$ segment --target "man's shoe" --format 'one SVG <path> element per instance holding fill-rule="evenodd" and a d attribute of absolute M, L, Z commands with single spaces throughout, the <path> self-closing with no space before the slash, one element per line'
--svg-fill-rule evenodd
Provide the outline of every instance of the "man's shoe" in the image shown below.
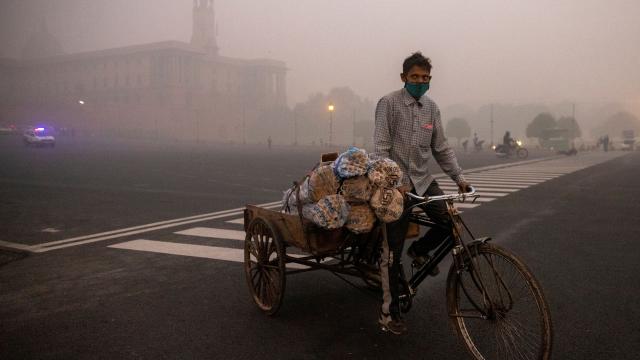
<path fill-rule="evenodd" d="M 384 332 L 388 331 L 396 335 L 401 335 L 407 333 L 408 330 L 404 322 L 400 316 L 394 316 L 390 314 L 385 314 L 381 311 L 378 322 Z"/>
<path fill-rule="evenodd" d="M 431 258 L 428 254 L 420 254 L 416 252 L 414 245 L 416 243 L 412 243 L 410 247 L 408 248 L 407 253 L 408 256 L 413 259 L 412 266 L 416 268 L 420 268 L 421 267 L 428 262 Z M 435 266 L 429 274 L 432 276 L 435 276 L 439 274 L 439 267 Z"/>

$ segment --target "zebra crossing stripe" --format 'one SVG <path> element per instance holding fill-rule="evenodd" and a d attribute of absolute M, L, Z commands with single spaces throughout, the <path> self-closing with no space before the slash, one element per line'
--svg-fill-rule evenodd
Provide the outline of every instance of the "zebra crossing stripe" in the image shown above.
<path fill-rule="evenodd" d="M 472 185 L 476 187 L 502 187 L 519 188 L 521 189 L 526 188 L 539 183 L 526 183 L 516 182 L 518 183 L 510 182 L 494 182 L 479 181 L 475 182 L 472 182 Z M 452 181 L 438 181 L 443 184 L 452 186 L 457 185 Z"/>
<path fill-rule="evenodd" d="M 478 203 L 473 203 L 467 202 L 465 203 L 456 203 L 455 206 L 456 208 L 460 208 L 469 209 L 474 208 L 480 206 L 480 204 Z"/>
<path fill-rule="evenodd" d="M 474 180 L 473 178 L 469 178 L 468 180 L 478 184 L 515 184 L 534 185 L 545 181 L 543 180 L 538 181 L 534 180 L 530 180 L 526 181 L 522 180 L 509 180 L 497 179 L 493 180 L 489 179 L 478 179 Z M 453 183 L 453 181 L 450 182 Z"/>
<path fill-rule="evenodd" d="M 244 224 L 244 217 L 240 217 L 242 218 L 231 219 L 233 220 L 226 221 L 227 223 L 236 224 Z"/>
<path fill-rule="evenodd" d="M 485 189 L 484 186 L 476 186 L 474 185 L 477 191 L 481 193 L 486 190 L 494 191 L 499 192 L 503 192 L 510 193 L 515 192 L 521 190 L 520 188 L 489 188 Z M 441 190 L 452 191 L 457 191 L 458 189 L 457 185 L 440 185 Z"/>
<path fill-rule="evenodd" d="M 222 229 L 206 227 L 195 227 L 185 230 L 175 232 L 175 234 L 193 236 L 212 238 L 218 238 L 227 239 L 238 240 L 245 241 L 245 232 L 236 230 Z"/>
<path fill-rule="evenodd" d="M 552 172 L 532 171 L 514 170 L 510 170 L 504 169 L 506 170 L 491 170 L 489 171 L 475 172 L 471 174 L 502 174 L 511 175 L 532 176 L 561 176 L 566 174 L 566 172 Z"/>
<path fill-rule="evenodd" d="M 149 252 L 156 253 L 211 259 L 240 263 L 244 263 L 244 249 L 199 245 L 142 239 L 138 239 L 108 246 L 109 248 Z M 305 269 L 307 266 L 295 263 L 288 263 L 286 267 L 292 269 Z M 300 257 L 304 255 L 297 255 L 287 254 L 293 257 Z"/>
<path fill-rule="evenodd" d="M 530 176 L 524 177 L 509 175 L 490 174 L 482 175 L 471 174 L 464 177 L 468 179 L 491 180 L 512 180 L 516 181 L 520 180 L 525 181 L 529 181 L 533 180 L 538 181 L 546 181 L 555 178 L 555 176 L 551 177 L 536 177 Z"/>

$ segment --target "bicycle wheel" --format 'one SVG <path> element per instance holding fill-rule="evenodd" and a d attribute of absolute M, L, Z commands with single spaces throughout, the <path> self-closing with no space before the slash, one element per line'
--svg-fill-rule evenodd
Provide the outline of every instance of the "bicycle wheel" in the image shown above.
<path fill-rule="evenodd" d="M 525 148 L 519 148 L 516 153 L 518 158 L 524 159 L 528 157 L 528 150 Z"/>
<path fill-rule="evenodd" d="M 550 312 L 539 284 L 530 271 L 521 260 L 509 252 L 497 246 L 488 244 L 481 244 L 469 249 L 473 255 L 464 254 L 464 271 L 458 272 L 455 265 L 451 267 L 447 281 L 447 299 L 449 315 L 454 327 L 470 353 L 475 359 L 550 359 L 552 343 L 552 328 Z"/>

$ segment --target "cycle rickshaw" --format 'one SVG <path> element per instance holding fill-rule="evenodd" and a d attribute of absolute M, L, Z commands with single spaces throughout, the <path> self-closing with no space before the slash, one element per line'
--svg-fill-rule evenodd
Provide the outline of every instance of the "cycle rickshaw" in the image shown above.
<path fill-rule="evenodd" d="M 552 344 L 552 326 L 550 312 L 540 285 L 523 261 L 509 251 L 490 242 L 490 238 L 475 238 L 455 207 L 455 200 L 475 199 L 476 195 L 474 189 L 468 193 L 443 195 L 425 198 L 410 194 L 413 204 L 408 210 L 411 224 L 422 226 L 437 226 L 423 212 L 415 211 L 421 205 L 438 200 L 446 201 L 449 214 L 454 225 L 453 235 L 440 244 L 429 261 L 417 268 L 410 278 L 402 281 L 401 310 L 408 313 L 418 287 L 444 258 L 451 252 L 453 261 L 448 273 L 446 292 L 448 315 L 455 330 L 471 355 L 477 359 L 550 359 Z M 274 315 L 282 304 L 287 276 L 321 269 L 362 279 L 366 285 L 374 287 L 380 285 L 379 266 L 382 241 L 385 241 L 386 231 L 384 224 L 379 224 L 371 233 L 356 235 L 342 229 L 323 230 L 301 217 L 250 205 L 244 210 L 245 233 L 244 266 L 248 287 L 255 303 L 265 314 Z"/>

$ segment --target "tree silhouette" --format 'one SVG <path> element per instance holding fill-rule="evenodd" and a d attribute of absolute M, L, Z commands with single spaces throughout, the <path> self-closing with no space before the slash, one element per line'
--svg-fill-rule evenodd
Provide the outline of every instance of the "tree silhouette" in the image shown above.
<path fill-rule="evenodd" d="M 592 130 L 592 135 L 598 137 L 607 134 L 611 136 L 620 136 L 623 130 L 632 130 L 636 131 L 636 133 L 640 131 L 640 122 L 637 117 L 632 114 L 628 112 L 624 112 L 619 112 L 607 118 L 602 126 L 596 128 Z"/>
<path fill-rule="evenodd" d="M 527 127 L 526 132 L 526 136 L 530 138 L 542 138 L 544 130 L 554 128 L 558 125 L 554 117 L 549 113 L 541 113 L 537 115 Z"/>
<path fill-rule="evenodd" d="M 561 117 L 557 122 L 557 128 L 567 129 L 569 132 L 568 134 L 570 139 L 574 139 L 582 136 L 580 127 L 575 118 L 567 116 L 568 117 Z"/>

